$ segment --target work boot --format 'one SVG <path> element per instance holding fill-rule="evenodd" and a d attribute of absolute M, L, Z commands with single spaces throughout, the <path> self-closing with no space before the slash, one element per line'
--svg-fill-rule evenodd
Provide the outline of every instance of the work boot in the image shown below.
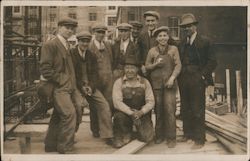
<path fill-rule="evenodd" d="M 125 145 L 123 141 L 124 140 L 119 139 L 115 139 L 113 145 L 114 148 L 120 148 Z"/>
<path fill-rule="evenodd" d="M 113 141 L 114 143 L 113 138 L 106 138 L 105 141 L 106 144 L 109 145 L 113 145 Z"/>
<path fill-rule="evenodd" d="M 155 144 L 159 144 L 163 142 L 165 140 L 162 138 L 155 138 L 155 142 L 154 140 Z"/>
<path fill-rule="evenodd" d="M 168 140 L 167 143 L 168 148 L 174 148 L 176 145 L 176 140 Z"/>
<path fill-rule="evenodd" d="M 128 144 L 131 140 L 131 135 L 129 134 L 125 135 L 123 138 L 123 142 L 124 144 Z"/>
<path fill-rule="evenodd" d="M 196 150 L 197 149 L 201 149 L 204 145 L 205 144 L 198 143 L 194 143 L 191 148 L 191 149 Z"/>

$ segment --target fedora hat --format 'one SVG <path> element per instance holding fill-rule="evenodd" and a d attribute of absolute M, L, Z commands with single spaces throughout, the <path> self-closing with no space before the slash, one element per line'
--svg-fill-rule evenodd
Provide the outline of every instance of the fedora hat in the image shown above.
<path fill-rule="evenodd" d="M 183 27 L 190 24 L 198 24 L 198 22 L 193 14 L 189 13 L 185 14 L 183 14 L 181 18 L 181 23 L 178 25 L 181 27 Z"/>

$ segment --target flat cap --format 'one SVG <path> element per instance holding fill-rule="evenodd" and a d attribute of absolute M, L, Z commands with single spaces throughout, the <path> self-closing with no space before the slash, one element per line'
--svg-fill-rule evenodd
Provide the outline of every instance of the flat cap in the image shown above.
<path fill-rule="evenodd" d="M 133 26 L 129 25 L 131 24 L 126 23 L 122 23 L 117 26 L 118 30 L 131 30 Z"/>
<path fill-rule="evenodd" d="M 141 22 L 137 21 L 131 21 L 128 23 L 134 27 L 142 28 L 143 26 L 143 24 Z"/>
<path fill-rule="evenodd" d="M 82 32 L 76 34 L 76 36 L 78 40 L 82 39 L 86 39 L 91 40 L 92 36 L 90 33 L 91 32 L 86 31 L 82 31 Z"/>
<path fill-rule="evenodd" d="M 67 18 L 63 18 L 58 21 L 58 26 L 70 25 L 76 27 L 77 27 L 78 23 L 77 21 L 71 18 L 65 17 Z"/>
<path fill-rule="evenodd" d="M 146 17 L 147 16 L 153 16 L 157 18 L 158 19 L 160 19 L 160 14 L 158 12 L 154 11 L 146 11 L 143 15 L 145 19 Z"/>
<path fill-rule="evenodd" d="M 181 27 L 185 27 L 186 25 L 193 24 L 198 24 L 198 22 L 193 14 L 189 13 L 185 14 L 183 14 L 181 18 L 181 23 L 178 25 Z"/>
<path fill-rule="evenodd" d="M 106 31 L 107 30 L 107 26 L 106 26 L 102 24 L 95 24 L 97 25 L 93 26 L 92 30 L 93 28 L 93 31 Z"/>
<path fill-rule="evenodd" d="M 164 31 L 168 33 L 169 31 L 169 27 L 165 26 L 162 26 L 158 28 L 153 32 L 153 36 L 157 37 L 156 36 L 161 32 Z"/>

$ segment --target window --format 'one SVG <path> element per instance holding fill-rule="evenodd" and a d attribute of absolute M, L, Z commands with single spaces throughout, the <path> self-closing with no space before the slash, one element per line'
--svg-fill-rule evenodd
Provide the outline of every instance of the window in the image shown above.
<path fill-rule="evenodd" d="M 14 13 L 20 13 L 20 6 L 14 6 Z"/>
<path fill-rule="evenodd" d="M 77 18 L 76 13 L 69 13 L 68 16 L 73 19 L 76 19 Z"/>
<path fill-rule="evenodd" d="M 30 6 L 30 9 L 37 9 L 37 7 L 35 6 Z"/>
<path fill-rule="evenodd" d="M 130 21 L 134 21 L 135 19 L 135 13 L 129 12 L 128 13 L 128 20 Z"/>
<path fill-rule="evenodd" d="M 58 8 L 55 6 L 50 6 L 50 8 Z"/>
<path fill-rule="evenodd" d="M 69 8 L 76 8 L 78 6 L 69 6 Z"/>
<path fill-rule="evenodd" d="M 97 19 L 97 14 L 95 13 L 89 13 L 89 21 L 96 21 Z"/>
<path fill-rule="evenodd" d="M 108 26 L 115 26 L 116 24 L 116 17 L 108 17 Z"/>
<path fill-rule="evenodd" d="M 108 10 L 116 10 L 116 6 L 108 6 Z"/>
<path fill-rule="evenodd" d="M 177 17 L 171 16 L 173 17 L 169 17 L 168 20 L 168 24 L 170 31 L 170 37 L 171 35 L 173 39 L 179 39 L 180 37 L 180 31 L 179 24 L 180 20 L 179 17 Z"/>
<path fill-rule="evenodd" d="M 56 14 L 50 14 L 49 16 L 50 18 L 50 22 L 55 22 Z"/>

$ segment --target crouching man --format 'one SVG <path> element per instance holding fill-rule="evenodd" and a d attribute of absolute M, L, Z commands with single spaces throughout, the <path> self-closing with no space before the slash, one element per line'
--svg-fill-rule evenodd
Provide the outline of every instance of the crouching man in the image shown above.
<path fill-rule="evenodd" d="M 115 137 L 114 142 L 114 147 L 119 148 L 123 146 L 132 140 L 133 125 L 137 129 L 135 135 L 137 139 L 144 142 L 148 142 L 152 140 L 154 133 L 153 128 L 153 124 L 151 118 L 151 111 L 155 104 L 155 102 L 151 86 L 147 79 L 141 77 L 137 74 L 139 67 L 138 69 L 139 64 L 136 60 L 134 56 L 126 58 L 124 69 L 125 74 L 121 77 L 116 80 L 114 84 L 112 93 L 114 106 L 115 110 L 113 123 L 114 125 L 113 129 Z"/>

